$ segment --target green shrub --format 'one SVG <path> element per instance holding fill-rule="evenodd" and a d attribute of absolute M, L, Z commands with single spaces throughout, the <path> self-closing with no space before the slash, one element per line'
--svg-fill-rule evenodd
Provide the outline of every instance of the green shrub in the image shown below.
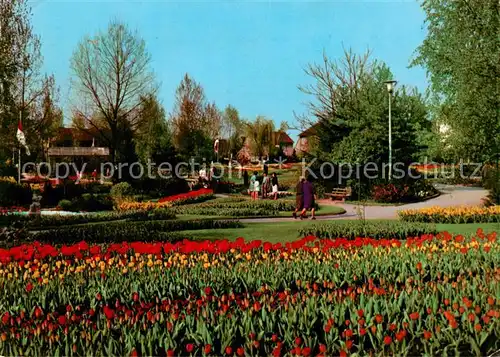
<path fill-rule="evenodd" d="M 113 203 L 109 195 L 105 194 L 92 194 L 86 193 L 79 197 L 75 198 L 71 201 L 67 200 L 61 200 L 58 205 L 62 209 L 66 211 L 79 212 L 91 212 L 112 210 L 113 206 Z"/>
<path fill-rule="evenodd" d="M 66 199 L 62 199 L 64 200 L 59 201 L 58 206 L 59 207 L 63 210 L 66 211 L 72 211 L 73 207 L 73 205 L 71 201 Z"/>
<path fill-rule="evenodd" d="M 111 187 L 110 194 L 113 200 L 121 200 L 126 199 L 133 196 L 134 194 L 134 190 L 131 185 L 127 182 L 116 183 L 112 188 Z"/>
<path fill-rule="evenodd" d="M 354 221 L 347 223 L 329 223 L 312 225 L 299 230 L 299 235 L 304 236 L 312 235 L 321 238 L 327 238 L 331 239 L 338 238 L 342 238 L 353 239 L 359 237 L 367 237 L 377 239 L 405 239 L 409 237 L 417 237 L 426 234 L 433 234 L 437 233 L 436 227 L 432 225 L 420 223 L 395 222 L 384 222 Z"/>
<path fill-rule="evenodd" d="M 72 215 L 60 215 L 40 216 L 38 221 L 31 220 L 30 216 L 24 215 L 9 215 L 10 222 L 20 221 L 25 222 L 31 227 L 36 227 L 38 226 L 46 228 L 51 227 L 57 227 L 81 224 L 103 222 L 109 222 L 121 220 L 130 221 L 164 220 L 169 220 L 177 218 L 172 210 L 166 209 L 158 209 L 151 211 L 117 211 L 101 213 L 95 213 Z"/>
<path fill-rule="evenodd" d="M 274 216 L 279 214 L 279 212 L 293 211 L 295 207 L 295 202 L 291 200 L 262 200 L 254 201 L 241 198 L 230 198 L 226 199 L 216 200 L 197 204 L 178 206 L 173 208 L 177 214 L 182 214 L 211 215 L 232 217 L 255 216 Z"/>
<path fill-rule="evenodd" d="M 32 200 L 32 192 L 30 186 L 26 184 L 19 184 L 13 180 L 7 179 L 0 179 L 0 206 L 8 207 L 13 206 L 21 206 L 30 204 Z"/>
<path fill-rule="evenodd" d="M 31 234 L 31 239 L 42 242 L 47 242 L 65 244 L 82 241 L 90 243 L 98 243 L 130 241 L 159 241 L 165 236 L 164 233 L 177 232 L 187 230 L 218 229 L 223 228 L 241 228 L 242 224 L 238 221 L 232 220 L 227 221 L 205 220 L 182 221 L 173 220 L 169 221 L 149 221 L 127 222 L 112 222 L 104 224 L 92 224 L 74 227 L 66 227 L 58 229 L 53 229 L 36 232 Z"/>

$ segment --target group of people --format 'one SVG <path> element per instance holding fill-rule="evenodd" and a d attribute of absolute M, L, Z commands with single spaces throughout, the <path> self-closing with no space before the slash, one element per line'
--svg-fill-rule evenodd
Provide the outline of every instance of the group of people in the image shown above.
<path fill-rule="evenodd" d="M 258 172 L 254 170 L 254 172 L 250 179 L 249 184 L 249 192 L 252 200 L 258 200 L 259 196 L 263 199 L 270 197 L 277 201 L 278 198 L 278 179 L 276 173 L 272 173 L 270 178 L 265 171 L 263 174 L 262 183 L 259 182 L 258 177 Z"/>
<path fill-rule="evenodd" d="M 307 218 L 307 211 L 310 210 L 311 212 L 311 219 L 315 221 L 315 202 L 316 196 L 314 186 L 310 180 L 302 176 L 296 186 L 296 207 L 293 216 L 296 220 L 298 212 L 300 211 L 299 217 L 302 219 Z"/>

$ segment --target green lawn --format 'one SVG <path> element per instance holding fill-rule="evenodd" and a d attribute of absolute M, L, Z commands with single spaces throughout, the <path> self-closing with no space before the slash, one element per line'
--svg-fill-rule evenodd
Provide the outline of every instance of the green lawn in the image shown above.
<path fill-rule="evenodd" d="M 274 243 L 292 241 L 298 238 L 298 230 L 309 225 L 325 221 L 313 221 L 309 220 L 305 221 L 296 220 L 298 221 L 291 220 L 290 222 L 268 223 L 246 223 L 243 228 L 235 229 L 201 230 L 195 231 L 185 231 L 186 238 L 195 239 L 226 239 L 233 240 L 239 237 L 243 237 L 247 240 L 253 240 L 258 239 L 268 241 Z M 500 231 L 500 224 L 496 223 L 485 223 L 481 224 L 437 224 L 438 231 L 447 231 L 454 234 L 460 234 L 469 235 L 475 233 L 478 228 L 483 228 L 484 232 Z M 335 222 L 341 224 L 349 224 L 353 220 L 336 220 Z"/>

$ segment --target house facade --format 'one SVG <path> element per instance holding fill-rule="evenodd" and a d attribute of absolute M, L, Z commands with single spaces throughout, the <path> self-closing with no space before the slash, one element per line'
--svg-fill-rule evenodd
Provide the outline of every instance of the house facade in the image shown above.
<path fill-rule="evenodd" d="M 299 134 L 299 137 L 295 147 L 295 151 L 297 155 L 303 155 L 309 153 L 311 149 L 318 137 L 319 133 L 319 124 L 315 124 Z"/>

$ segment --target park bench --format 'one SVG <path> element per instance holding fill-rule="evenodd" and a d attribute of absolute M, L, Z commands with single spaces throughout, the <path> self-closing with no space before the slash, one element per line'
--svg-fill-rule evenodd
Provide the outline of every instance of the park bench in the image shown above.
<path fill-rule="evenodd" d="M 345 202 L 346 198 L 351 196 L 352 192 L 352 191 L 351 187 L 346 187 L 344 188 L 333 188 L 332 193 L 325 194 L 325 196 L 331 197 L 332 200 Z"/>

